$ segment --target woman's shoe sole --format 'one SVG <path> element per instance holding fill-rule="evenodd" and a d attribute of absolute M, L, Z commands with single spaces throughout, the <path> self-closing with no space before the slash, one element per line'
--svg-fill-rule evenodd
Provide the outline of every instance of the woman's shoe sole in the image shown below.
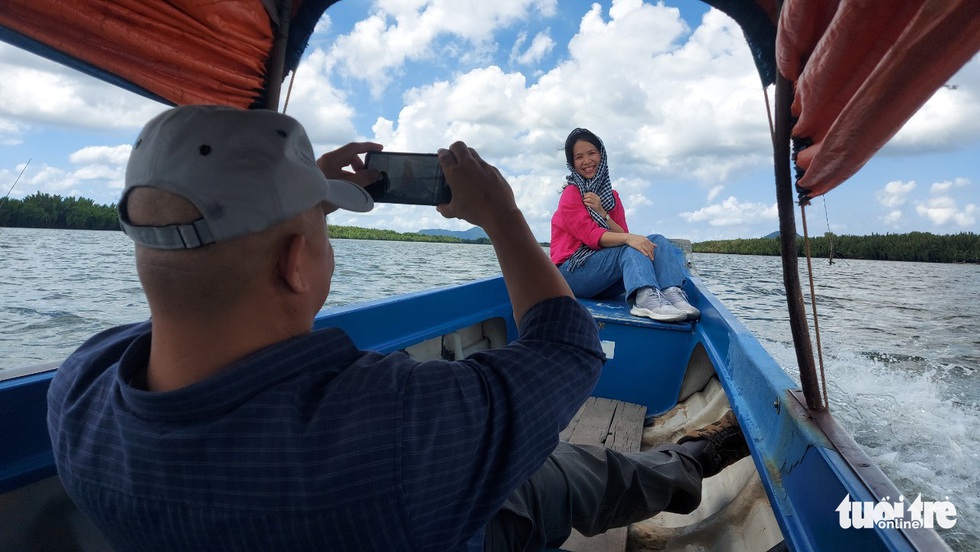
<path fill-rule="evenodd" d="M 679 315 L 664 315 L 656 314 L 651 310 L 635 306 L 630 309 L 630 314 L 641 317 L 646 317 L 656 321 L 667 322 L 676 322 L 685 321 L 687 318 L 687 314 L 679 311 Z"/>

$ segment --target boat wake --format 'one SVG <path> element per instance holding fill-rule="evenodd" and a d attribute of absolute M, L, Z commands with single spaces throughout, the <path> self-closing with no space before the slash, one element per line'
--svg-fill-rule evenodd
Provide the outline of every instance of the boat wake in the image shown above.
<path fill-rule="evenodd" d="M 974 429 L 980 426 L 980 407 L 975 403 L 956 399 L 960 396 L 957 383 L 964 383 L 962 375 L 968 373 L 956 367 L 931 365 L 927 359 L 905 355 L 898 363 L 893 355 L 855 351 L 844 342 L 824 342 L 826 372 L 830 408 L 838 422 L 848 431 L 880 468 L 910 500 L 921 494 L 923 500 L 939 501 L 948 499 L 956 508 L 956 525 L 950 529 L 938 529 L 940 536 L 955 550 L 980 550 L 980 435 Z M 769 342 L 764 345 L 783 367 L 796 366 L 795 352 L 790 344 Z M 795 380 L 799 376 L 788 370 Z"/>

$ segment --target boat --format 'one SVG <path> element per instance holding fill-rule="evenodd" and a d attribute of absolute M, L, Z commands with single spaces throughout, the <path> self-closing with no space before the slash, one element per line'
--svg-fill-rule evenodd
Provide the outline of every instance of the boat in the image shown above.
<path fill-rule="evenodd" d="M 699 321 L 667 324 L 630 316 L 623 299 L 581 300 L 596 319 L 608 361 L 593 395 L 633 414 L 644 444 L 672 439 L 732 408 L 745 431 L 752 455 L 706 482 L 701 507 L 687 516 L 664 514 L 630 527 L 626 546 L 633 550 L 947 550 L 935 528 L 950 520 L 941 506 L 896 502 L 901 493 L 835 420 L 819 382 L 797 274 L 795 203 L 805 204 L 851 177 L 953 73 L 980 50 L 980 16 L 971 0 L 854 3 L 754 0 L 706 2 L 731 15 L 743 29 L 765 89 L 775 85 L 773 143 L 787 301 L 798 358 L 800 385 L 768 354 L 754 335 L 693 275 L 684 289 L 701 312 Z M 294 72 L 313 29 L 333 0 L 197 2 L 0 0 L 0 39 L 167 104 L 215 103 L 248 108 L 277 108 L 284 76 Z M 0 550 L 108 550 L 102 535 L 72 506 L 57 477 L 46 426 L 46 391 L 59 363 L 51 363 L 3 371 L 0 391 Z M 327 310 L 317 316 L 316 327 L 343 327 L 360 348 L 388 351 L 403 350 L 419 358 L 459 358 L 517 337 L 503 280 L 499 277 Z M 654 359 L 640 353 L 654 347 L 663 352 Z M 566 550 L 594 547 L 565 543 Z"/>

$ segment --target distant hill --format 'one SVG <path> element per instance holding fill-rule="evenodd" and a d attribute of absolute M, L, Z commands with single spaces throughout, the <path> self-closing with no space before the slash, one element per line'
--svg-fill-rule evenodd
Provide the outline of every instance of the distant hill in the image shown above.
<path fill-rule="evenodd" d="M 780 233 L 778 230 L 766 235 L 761 238 L 765 239 L 777 239 L 780 237 Z M 797 238 L 802 238 L 802 236 L 798 234 L 797 233 Z"/>
<path fill-rule="evenodd" d="M 456 231 L 440 229 L 426 229 L 418 231 L 417 234 L 436 236 L 443 236 L 454 237 L 466 240 L 488 239 L 487 235 L 481 227 L 474 227 L 465 231 Z"/>

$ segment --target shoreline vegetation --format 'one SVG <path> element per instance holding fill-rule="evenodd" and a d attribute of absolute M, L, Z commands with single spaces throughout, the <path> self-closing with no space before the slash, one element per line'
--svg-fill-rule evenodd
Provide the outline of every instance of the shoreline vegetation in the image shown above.
<path fill-rule="evenodd" d="M 828 232 L 823 237 L 810 237 L 810 250 L 812 258 L 882 260 L 945 263 L 980 263 L 980 235 L 970 232 L 946 235 L 937 235 L 925 232 L 912 232 L 905 234 L 873 234 L 869 236 L 836 235 Z M 36 193 L 21 200 L 0 197 L 0 227 L 102 230 L 120 230 L 115 205 L 97 205 L 90 199 Z M 427 234 L 346 226 L 330 225 L 331 238 L 478 244 L 490 244 L 487 238 L 469 239 L 452 236 Z M 693 252 L 775 256 L 779 255 L 779 240 L 772 236 L 760 238 L 706 241 L 692 244 Z M 797 239 L 798 255 L 805 256 L 804 241 Z"/>
<path fill-rule="evenodd" d="M 966 232 L 947 235 L 938 235 L 925 232 L 913 232 L 904 234 L 873 234 L 869 236 L 838 235 L 826 232 L 822 237 L 809 237 L 809 250 L 812 258 L 877 260 L 939 263 L 967 263 L 980 264 L 980 235 Z M 761 238 L 707 241 L 691 244 L 694 253 L 715 253 L 774 256 L 780 256 L 780 242 L 778 236 Z M 806 245 L 802 237 L 797 238 L 797 252 L 800 257 L 806 257 Z"/>

